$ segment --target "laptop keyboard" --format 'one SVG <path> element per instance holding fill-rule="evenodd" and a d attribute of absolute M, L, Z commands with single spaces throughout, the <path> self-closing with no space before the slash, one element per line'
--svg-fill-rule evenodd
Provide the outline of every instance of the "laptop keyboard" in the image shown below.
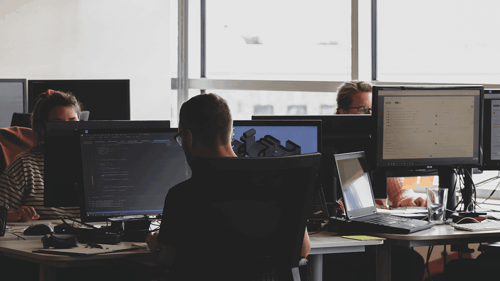
<path fill-rule="evenodd" d="M 427 225 L 429 223 L 426 221 L 419 220 L 394 216 L 380 215 L 375 216 L 370 216 L 365 219 L 361 218 L 355 219 L 366 223 L 385 227 L 405 229 L 411 229 L 419 227 L 423 225 Z"/>

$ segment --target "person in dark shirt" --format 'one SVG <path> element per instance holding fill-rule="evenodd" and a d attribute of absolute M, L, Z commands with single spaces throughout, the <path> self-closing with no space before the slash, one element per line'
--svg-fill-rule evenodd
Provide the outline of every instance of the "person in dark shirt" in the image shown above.
<path fill-rule="evenodd" d="M 224 233 L 217 232 L 219 222 L 211 220 L 210 209 L 206 209 L 205 194 L 210 193 L 210 176 L 202 171 L 193 170 L 193 164 L 195 157 L 236 157 L 231 146 L 232 135 L 232 117 L 226 101 L 217 95 L 213 94 L 204 94 L 193 97 L 183 104 L 180 111 L 179 124 L 176 140 L 183 149 L 188 163 L 192 170 L 192 177 L 170 189 L 165 199 L 162 221 L 159 233 L 150 234 L 146 240 L 149 248 L 158 253 L 161 262 L 172 268 L 170 275 L 178 279 L 196 279 L 209 271 L 213 273 L 222 272 L 230 270 L 222 261 L 231 258 L 218 255 L 218 241 L 224 239 Z M 304 258 L 310 252 L 310 241 L 306 230 L 304 237 L 301 254 Z M 189 242 L 194 240 L 202 234 L 205 240 L 214 241 L 195 249 Z M 208 259 L 221 259 L 220 266 L 203 267 Z"/>

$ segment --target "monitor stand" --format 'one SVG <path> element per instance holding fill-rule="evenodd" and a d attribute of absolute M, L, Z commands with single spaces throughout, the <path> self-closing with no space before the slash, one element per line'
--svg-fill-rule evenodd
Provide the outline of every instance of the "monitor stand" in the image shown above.
<path fill-rule="evenodd" d="M 448 188 L 448 196 L 446 216 L 448 218 L 454 213 L 448 210 L 455 210 L 457 205 L 455 193 L 456 193 L 456 173 L 455 168 L 449 167 L 443 167 L 438 169 L 439 182 L 439 186 L 442 187 Z M 475 207 L 472 196 L 473 196 L 472 168 L 467 167 L 465 172 L 469 174 L 465 176 L 464 187 L 462 191 L 462 198 L 464 206 L 464 210 L 460 211 L 456 211 L 460 217 L 476 217 L 482 215 L 486 215 L 486 213 L 476 212 Z"/>

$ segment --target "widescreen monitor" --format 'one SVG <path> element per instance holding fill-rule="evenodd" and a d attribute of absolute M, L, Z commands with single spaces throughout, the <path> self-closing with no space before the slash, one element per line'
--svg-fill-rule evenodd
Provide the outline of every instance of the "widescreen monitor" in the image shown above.
<path fill-rule="evenodd" d="M 80 206 L 79 192 L 82 185 L 81 181 L 82 175 L 82 166 L 80 142 L 80 134 L 85 131 L 104 130 L 115 132 L 140 132 L 144 133 L 153 132 L 170 132 L 170 121 L 166 120 L 164 121 L 98 121 L 76 122 L 66 122 L 58 121 L 46 122 L 45 144 L 44 190 L 44 205 L 48 207 L 73 207 Z"/>
<path fill-rule="evenodd" d="M 163 211 L 165 198 L 170 188 L 190 178 L 191 172 L 182 148 L 174 138 L 178 131 L 175 127 L 161 131 L 104 129 L 98 130 L 86 130 L 80 133 L 80 139 L 83 174 L 83 188 L 80 189 L 82 202 L 80 206 L 82 221 L 125 220 L 132 218 L 136 219 L 160 215 Z"/>
<path fill-rule="evenodd" d="M 391 169 L 453 167 L 459 166 L 478 167 L 482 164 L 482 128 L 483 86 L 373 86 L 373 119 L 374 123 L 373 152 L 375 152 L 375 166 Z"/>
<path fill-rule="evenodd" d="M 251 120 L 235 120 L 233 123 L 233 131 L 234 133 L 232 145 L 235 153 L 238 157 L 268 157 L 294 155 L 321 152 L 321 120 L 291 120 L 287 121 Z"/>
<path fill-rule="evenodd" d="M 36 97 L 40 94 L 45 92 L 49 89 L 73 93 L 75 96 L 83 105 L 84 110 L 91 112 L 89 120 L 130 120 L 130 80 L 122 80 L 28 80 L 28 109 L 31 114 L 35 105 Z"/>
<path fill-rule="evenodd" d="M 493 90 L 484 90 L 484 110 L 483 144 L 483 164 L 481 168 L 483 170 L 500 170 L 500 89 Z"/>
<path fill-rule="evenodd" d="M 370 144 L 372 119 L 370 115 L 364 115 L 344 114 L 342 115 L 256 115 L 252 116 L 252 120 L 322 120 L 322 134 L 322 149 L 323 153 L 345 153 L 350 152 L 365 151 L 366 154 L 370 154 Z"/>

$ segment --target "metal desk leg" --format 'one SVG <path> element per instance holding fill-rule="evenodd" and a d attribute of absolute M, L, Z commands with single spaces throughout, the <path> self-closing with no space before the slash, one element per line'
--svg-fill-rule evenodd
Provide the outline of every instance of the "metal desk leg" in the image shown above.
<path fill-rule="evenodd" d="M 323 279 L 323 254 L 317 254 L 313 255 L 309 255 L 308 258 L 307 258 L 311 268 L 311 280 L 314 281 L 322 281 Z"/>
<path fill-rule="evenodd" d="M 376 253 L 376 258 L 375 262 L 376 266 L 376 280 L 379 281 L 390 281 L 391 279 L 391 245 L 387 243 L 383 244 L 375 247 Z"/>

